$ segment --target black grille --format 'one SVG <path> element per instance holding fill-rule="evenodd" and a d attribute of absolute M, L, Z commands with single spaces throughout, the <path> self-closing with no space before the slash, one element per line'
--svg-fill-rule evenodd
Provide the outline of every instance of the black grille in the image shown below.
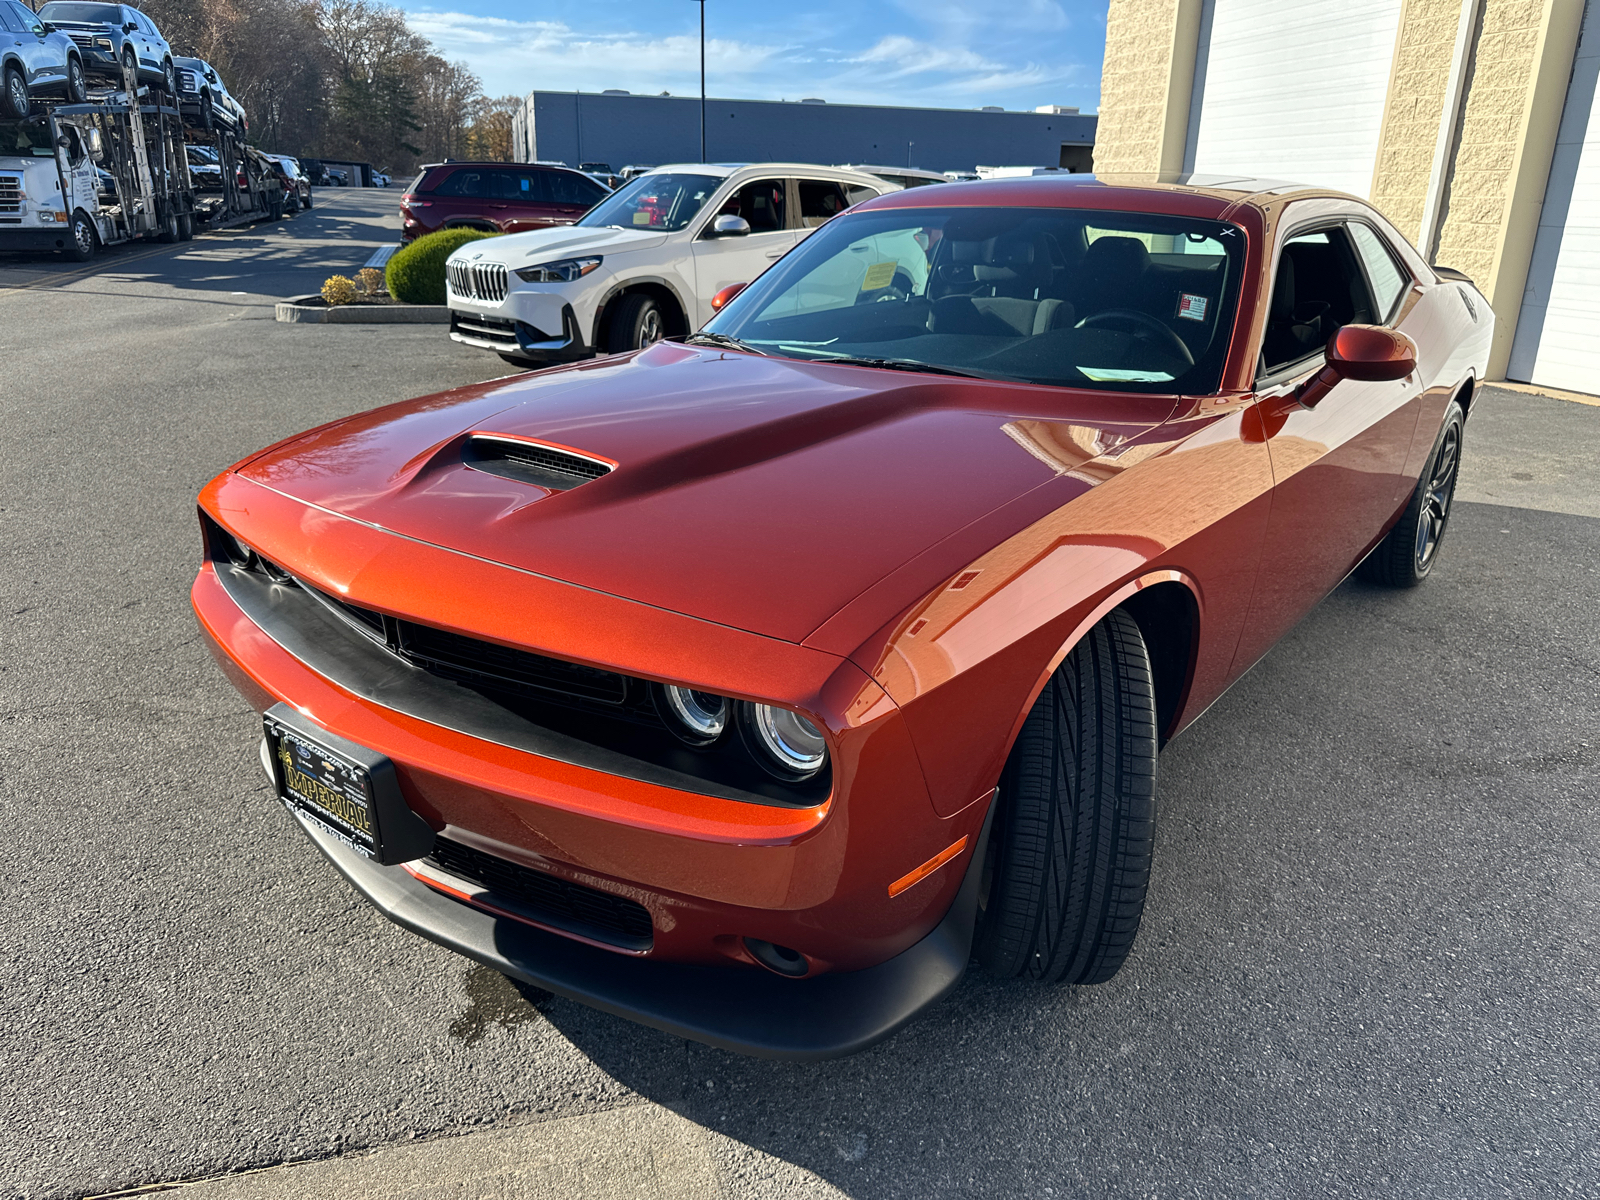
<path fill-rule="evenodd" d="M 620 674 L 522 651 L 405 621 L 397 621 L 399 652 L 439 672 L 481 685 L 488 683 L 562 693 L 619 705 L 627 698 L 627 679 Z"/>
<path fill-rule="evenodd" d="M 637 902 L 537 871 L 441 837 L 435 839 L 434 849 L 425 861 L 448 873 L 477 884 L 493 895 L 513 902 L 531 918 L 559 929 L 630 950 L 649 950 L 654 936 L 649 910 Z"/>
<path fill-rule="evenodd" d="M 565 491 L 605 475 L 612 469 L 609 464 L 573 453 L 535 444 L 485 436 L 475 436 L 468 439 L 463 449 L 463 461 L 473 468 L 558 491 Z"/>

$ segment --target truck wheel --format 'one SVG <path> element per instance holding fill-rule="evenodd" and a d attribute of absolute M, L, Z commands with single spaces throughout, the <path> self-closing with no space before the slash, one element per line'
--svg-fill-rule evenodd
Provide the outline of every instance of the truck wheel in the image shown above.
<path fill-rule="evenodd" d="M 178 90 L 175 67 L 172 60 L 168 59 L 163 61 L 162 72 L 162 90 L 170 97 L 175 99 L 178 95 Z"/>
<path fill-rule="evenodd" d="M 198 120 L 201 128 L 207 131 L 212 131 L 215 127 L 215 111 L 209 91 L 201 93 L 199 116 Z"/>
<path fill-rule="evenodd" d="M 69 260 L 81 262 L 88 261 L 93 258 L 98 245 L 98 237 L 93 223 L 85 212 L 79 210 L 74 212 L 71 227 L 72 239 L 65 252 Z"/>
<path fill-rule="evenodd" d="M 636 293 L 623 299 L 611 321 L 608 339 L 608 352 L 622 353 L 646 347 L 660 340 L 665 335 L 665 317 L 656 301 L 646 294 Z"/>
<path fill-rule="evenodd" d="M 989 878 L 973 951 L 983 967 L 998 975 L 1079 984 L 1101 983 L 1116 973 L 1131 949 L 1141 919 L 1151 867 L 1155 823 L 1156 719 L 1151 669 L 1139 627 L 1129 615 L 1117 609 L 1095 626 L 1061 663 L 1030 712 L 1002 773 L 986 874 Z"/>
<path fill-rule="evenodd" d="M 88 94 L 87 84 L 82 64 L 80 59 L 74 57 L 69 59 L 67 77 L 67 97 L 70 103 L 77 104 L 87 103 Z"/>
<path fill-rule="evenodd" d="M 175 244 L 181 241 L 179 219 L 175 211 L 168 207 L 162 217 L 158 240 L 161 244 Z"/>
<path fill-rule="evenodd" d="M 16 67 L 8 66 L 4 70 L 3 93 L 5 116 L 17 119 L 26 119 L 30 112 L 30 97 L 24 76 Z"/>
<path fill-rule="evenodd" d="M 179 231 L 179 242 L 185 242 L 191 241 L 195 235 L 194 217 L 186 212 L 178 217 Z"/>
<path fill-rule="evenodd" d="M 1366 581 L 1394 588 L 1417 587 L 1430 573 L 1447 528 L 1460 465 L 1464 416 L 1459 404 L 1451 400 L 1434 447 L 1410 501 L 1399 521 L 1357 569 L 1358 576 Z"/>

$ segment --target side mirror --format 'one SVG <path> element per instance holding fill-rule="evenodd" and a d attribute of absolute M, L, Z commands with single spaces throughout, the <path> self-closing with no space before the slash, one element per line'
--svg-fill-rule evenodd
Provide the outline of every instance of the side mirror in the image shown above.
<path fill-rule="evenodd" d="M 1406 334 L 1377 326 L 1352 324 L 1341 327 L 1330 339 L 1326 348 L 1326 365 L 1296 390 L 1295 399 L 1308 409 L 1315 406 L 1342 380 L 1374 381 L 1391 381 L 1405 378 L 1416 370 L 1418 352 L 1415 344 Z"/>
<path fill-rule="evenodd" d="M 126 34 L 136 32 L 138 27 L 134 22 L 128 22 L 123 25 L 122 30 Z"/>
<path fill-rule="evenodd" d="M 747 287 L 748 283 L 741 282 L 728 285 L 716 292 L 711 301 L 711 307 L 714 313 L 718 312 Z"/>
<path fill-rule="evenodd" d="M 104 161 L 105 153 L 103 138 L 99 129 L 91 127 L 87 131 L 87 142 L 90 156 L 95 163 Z"/>
<path fill-rule="evenodd" d="M 751 233 L 751 228 L 748 222 L 742 217 L 731 214 L 721 214 L 714 219 L 709 234 L 714 237 L 728 237 L 745 236 Z"/>

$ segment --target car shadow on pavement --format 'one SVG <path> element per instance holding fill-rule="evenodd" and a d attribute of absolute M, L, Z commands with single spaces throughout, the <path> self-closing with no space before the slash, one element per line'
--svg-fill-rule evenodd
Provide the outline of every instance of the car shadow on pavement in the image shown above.
<path fill-rule="evenodd" d="M 926 1196 L 1555 1194 L 1581 1162 L 1599 1166 L 1589 1134 L 1600 1114 L 1591 987 L 1600 969 L 1600 884 L 1591 865 L 1600 858 L 1600 734 L 1595 729 L 1600 632 L 1593 605 L 1600 520 L 1462 502 L 1435 576 L 1411 592 L 1346 582 L 1162 756 L 1157 866 L 1143 928 L 1127 967 L 1107 984 L 1086 989 L 998 980 L 972 970 L 954 993 L 888 1041 L 850 1058 L 813 1064 L 763 1062 L 687 1043 L 527 988 L 551 1024 L 616 1080 L 713 1131 L 821 1177 L 855 1199 Z"/>

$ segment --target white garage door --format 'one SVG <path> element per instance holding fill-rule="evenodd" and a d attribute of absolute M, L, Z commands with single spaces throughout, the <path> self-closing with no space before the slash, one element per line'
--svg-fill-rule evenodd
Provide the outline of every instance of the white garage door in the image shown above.
<path fill-rule="evenodd" d="M 1187 169 L 1205 174 L 1243 174 L 1331 187 L 1365 197 L 1370 191 L 1400 15 L 1402 0 L 1206 0 L 1189 130 Z"/>
<path fill-rule="evenodd" d="M 1600 110 L 1596 106 L 1596 81 L 1600 71 L 1600 4 L 1589 3 L 1563 115 L 1507 373 L 1509 378 L 1585 393 L 1600 393 L 1600 224 Z"/>

